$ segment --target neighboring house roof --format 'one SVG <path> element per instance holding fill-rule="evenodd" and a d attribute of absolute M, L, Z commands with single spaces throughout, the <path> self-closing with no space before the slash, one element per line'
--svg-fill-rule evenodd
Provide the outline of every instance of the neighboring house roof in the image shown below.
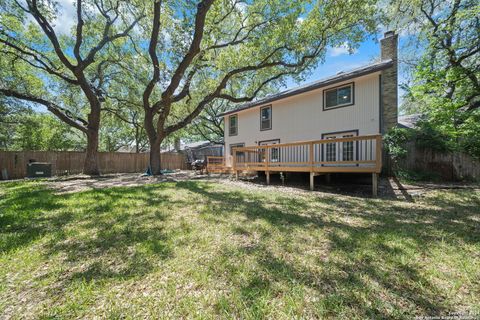
<path fill-rule="evenodd" d="M 213 147 L 224 146 L 221 144 L 216 144 L 209 141 L 201 141 L 197 142 L 194 142 L 186 144 L 182 144 L 181 149 L 181 150 L 190 149 L 198 149 L 206 147 Z"/>
<path fill-rule="evenodd" d="M 415 129 L 417 124 L 420 119 L 421 121 L 422 115 L 420 114 L 414 114 L 412 115 L 406 115 L 400 116 L 398 117 L 398 121 L 399 127 L 404 128 Z"/>
<path fill-rule="evenodd" d="M 344 71 L 339 72 L 335 75 L 298 87 L 287 90 L 276 94 L 270 95 L 262 99 L 244 104 L 233 110 L 220 114 L 219 117 L 224 116 L 248 109 L 292 96 L 310 91 L 333 84 L 372 73 L 380 71 L 393 66 L 393 61 L 389 59 L 367 65 L 344 72 Z"/>

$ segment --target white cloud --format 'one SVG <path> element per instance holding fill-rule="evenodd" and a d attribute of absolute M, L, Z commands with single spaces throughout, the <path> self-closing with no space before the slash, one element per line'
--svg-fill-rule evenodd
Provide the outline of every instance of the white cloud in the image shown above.
<path fill-rule="evenodd" d="M 49 21 L 53 27 L 56 34 L 66 34 L 70 33 L 71 28 L 77 23 L 76 13 L 74 4 L 74 0 L 58 0 L 58 15 L 54 21 Z M 31 15 L 27 15 L 26 24 L 32 23 L 37 24 L 35 20 Z M 21 5 L 26 7 L 26 4 L 24 0 L 18 1 Z"/>
<path fill-rule="evenodd" d="M 328 49 L 328 55 L 332 57 L 334 57 L 346 54 L 353 54 L 357 52 L 359 50 L 355 49 L 351 51 L 349 50 L 348 45 L 349 44 L 345 43 L 340 46 L 331 48 Z"/>
<path fill-rule="evenodd" d="M 53 24 L 54 24 L 54 29 L 57 34 L 69 34 L 71 29 L 77 22 L 76 14 L 75 10 L 74 3 L 72 0 L 58 0 L 59 8 L 59 12 L 57 17 Z"/>

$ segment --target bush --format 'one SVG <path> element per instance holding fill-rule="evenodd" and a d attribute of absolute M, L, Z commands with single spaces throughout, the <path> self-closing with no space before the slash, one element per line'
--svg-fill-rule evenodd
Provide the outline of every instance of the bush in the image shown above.
<path fill-rule="evenodd" d="M 388 153 L 391 159 L 395 162 L 406 157 L 407 153 L 406 147 L 406 143 L 412 139 L 412 131 L 408 129 L 395 127 L 390 129 L 384 137 L 384 144 L 386 152 Z"/>
<path fill-rule="evenodd" d="M 454 151 L 457 148 L 454 137 L 445 134 L 441 132 L 433 125 L 429 122 L 424 120 L 417 123 L 417 128 L 413 132 L 412 136 L 413 136 L 417 146 L 423 148 L 445 153 Z"/>

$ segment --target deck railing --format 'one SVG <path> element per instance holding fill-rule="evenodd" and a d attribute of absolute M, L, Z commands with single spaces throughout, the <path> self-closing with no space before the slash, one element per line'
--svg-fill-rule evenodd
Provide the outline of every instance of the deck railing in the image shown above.
<path fill-rule="evenodd" d="M 238 147 L 233 149 L 233 164 L 232 166 L 234 171 L 264 171 L 271 172 L 275 171 L 296 172 L 363 172 L 380 173 L 382 165 L 382 135 L 366 135 L 364 136 L 358 136 L 320 140 L 258 146 Z"/>
<path fill-rule="evenodd" d="M 216 156 L 208 156 L 207 159 L 207 172 L 212 173 L 225 171 L 226 168 L 225 159 L 224 157 Z"/>

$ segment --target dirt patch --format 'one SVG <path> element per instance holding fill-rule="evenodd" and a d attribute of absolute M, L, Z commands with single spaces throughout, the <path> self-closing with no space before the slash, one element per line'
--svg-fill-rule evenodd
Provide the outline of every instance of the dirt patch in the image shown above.
<path fill-rule="evenodd" d="M 118 174 L 107 175 L 99 177 L 95 177 L 80 175 L 72 176 L 65 178 L 56 178 L 47 181 L 47 186 L 53 189 L 58 193 L 70 193 L 94 189 L 98 189 L 116 187 L 131 187 L 157 183 L 171 181 L 183 181 L 197 179 L 210 179 L 209 175 L 201 175 L 191 171 L 178 171 L 166 174 L 159 176 L 147 176 L 136 173 Z"/>
<path fill-rule="evenodd" d="M 116 187 L 131 187 L 164 182 L 173 182 L 195 180 L 213 181 L 224 184 L 240 187 L 244 189 L 272 191 L 281 191 L 293 195 L 312 193 L 308 189 L 308 183 L 287 183 L 284 185 L 280 183 L 274 183 L 270 185 L 266 185 L 265 181 L 260 178 L 235 180 L 229 175 L 220 175 L 216 174 L 208 175 L 195 173 L 194 171 L 183 171 L 179 170 L 174 172 L 155 177 L 142 175 L 137 173 L 129 174 L 115 174 L 98 177 L 93 177 L 81 175 L 49 179 L 46 184 L 49 188 L 53 189 L 58 193 L 70 193 L 88 190 Z M 430 183 L 404 184 L 393 178 L 381 178 L 379 185 L 379 196 L 385 198 L 393 198 L 413 201 L 413 198 L 433 190 L 444 189 L 469 189 L 480 190 L 479 184 L 436 184 Z M 320 194 L 339 194 L 360 197 L 371 197 L 371 185 L 336 183 L 332 184 L 324 184 L 316 185 L 315 193 Z"/>

